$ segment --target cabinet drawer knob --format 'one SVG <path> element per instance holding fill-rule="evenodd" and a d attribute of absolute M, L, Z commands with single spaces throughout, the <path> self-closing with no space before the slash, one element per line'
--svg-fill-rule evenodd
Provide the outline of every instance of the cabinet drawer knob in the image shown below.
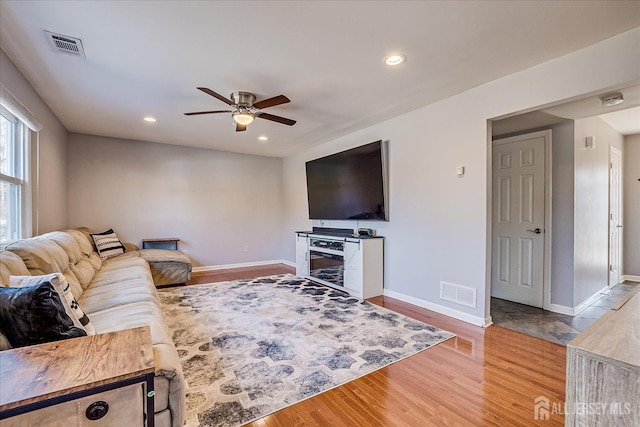
<path fill-rule="evenodd" d="M 104 417 L 108 413 L 109 407 L 108 403 L 103 401 L 96 401 L 88 406 L 85 413 L 87 419 L 94 421 L 94 420 L 98 420 Z"/>

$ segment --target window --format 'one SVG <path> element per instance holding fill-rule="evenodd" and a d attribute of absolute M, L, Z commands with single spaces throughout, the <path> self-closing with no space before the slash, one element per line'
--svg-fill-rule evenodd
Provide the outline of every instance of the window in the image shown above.
<path fill-rule="evenodd" d="M 0 108 L 0 242 L 6 242 L 24 237 L 31 231 L 27 220 L 30 216 L 29 207 L 29 197 L 27 161 L 28 157 L 27 149 L 28 135 L 28 129 L 20 120 L 4 108 Z"/>

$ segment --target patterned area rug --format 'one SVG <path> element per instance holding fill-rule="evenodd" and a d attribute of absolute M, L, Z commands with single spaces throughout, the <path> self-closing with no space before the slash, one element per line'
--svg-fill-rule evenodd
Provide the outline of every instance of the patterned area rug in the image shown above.
<path fill-rule="evenodd" d="M 187 426 L 238 426 L 345 383 L 453 337 L 453 334 L 293 275 L 286 274 L 256 279 L 164 289 L 158 292 L 182 362 L 187 383 Z"/>

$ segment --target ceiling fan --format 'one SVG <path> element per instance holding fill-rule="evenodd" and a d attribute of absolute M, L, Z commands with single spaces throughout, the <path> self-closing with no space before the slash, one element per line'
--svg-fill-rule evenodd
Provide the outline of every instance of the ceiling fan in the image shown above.
<path fill-rule="evenodd" d="M 234 92 L 230 95 L 231 99 L 226 98 L 210 89 L 203 87 L 196 87 L 201 91 L 208 94 L 233 107 L 233 110 L 221 110 L 183 113 L 188 116 L 196 115 L 222 113 L 232 113 L 236 132 L 245 131 L 247 127 L 256 117 L 276 122 L 290 126 L 294 125 L 297 121 L 286 118 L 266 113 L 261 111 L 262 109 L 287 103 L 291 101 L 286 96 L 280 95 L 260 101 L 255 102 L 256 98 L 254 94 L 248 92 L 238 91 Z"/>

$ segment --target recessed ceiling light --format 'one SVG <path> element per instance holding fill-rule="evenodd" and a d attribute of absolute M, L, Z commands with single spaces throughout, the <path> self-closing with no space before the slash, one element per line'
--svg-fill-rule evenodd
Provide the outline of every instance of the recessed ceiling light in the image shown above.
<path fill-rule="evenodd" d="M 156 119 L 152 117 L 148 116 L 146 117 L 144 117 L 144 121 L 152 123 L 156 122 Z"/>
<path fill-rule="evenodd" d="M 404 55 L 398 54 L 395 54 L 388 56 L 385 58 L 385 62 L 387 65 L 394 66 L 400 65 L 406 61 L 406 57 Z"/>
<path fill-rule="evenodd" d="M 260 136 L 259 135 L 258 140 L 264 142 L 268 141 L 268 137 L 266 136 Z"/>

